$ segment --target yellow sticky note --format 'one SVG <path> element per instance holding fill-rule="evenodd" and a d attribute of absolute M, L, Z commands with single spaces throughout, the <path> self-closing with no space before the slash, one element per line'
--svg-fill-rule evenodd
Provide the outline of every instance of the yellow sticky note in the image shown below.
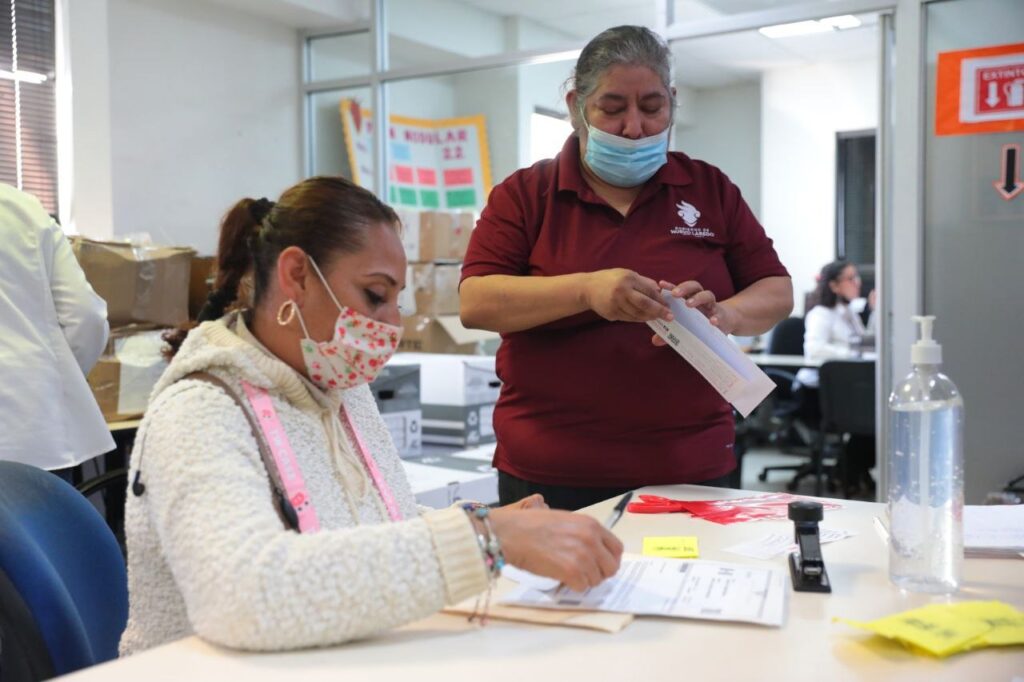
<path fill-rule="evenodd" d="M 997 646 L 1020 645 L 1024 644 L 1024 613 L 1006 604 L 997 601 L 979 602 L 975 601 L 955 604 L 946 607 L 960 618 L 983 622 L 991 628 L 981 636 L 981 641 L 974 646 Z"/>
<path fill-rule="evenodd" d="M 1024 644 L 1024 613 L 1000 602 L 966 602 L 955 604 L 934 604 L 867 622 L 844 619 L 835 619 L 856 627 L 863 628 L 885 637 L 898 640 L 915 650 L 919 650 L 941 657 L 980 647 Z"/>
<path fill-rule="evenodd" d="M 650 536 L 643 539 L 642 555 L 669 558 L 697 558 L 699 555 L 697 538 L 692 536 Z"/>

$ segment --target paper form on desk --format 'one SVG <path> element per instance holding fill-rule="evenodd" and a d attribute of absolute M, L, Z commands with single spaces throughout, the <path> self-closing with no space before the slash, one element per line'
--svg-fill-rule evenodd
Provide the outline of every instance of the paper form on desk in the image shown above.
<path fill-rule="evenodd" d="M 683 301 L 672 296 L 670 291 L 662 289 L 662 297 L 670 309 L 674 318 L 672 322 L 656 319 L 647 323 L 661 338 L 697 370 L 744 418 L 775 388 L 775 383 L 734 343 L 708 320 L 699 310 L 687 307 Z"/>
<path fill-rule="evenodd" d="M 1024 505 L 964 505 L 963 512 L 964 547 L 967 557 L 1018 557 L 1024 549 Z"/>
<path fill-rule="evenodd" d="M 521 585 L 500 598 L 500 603 L 508 605 L 569 610 L 606 611 L 647 615 L 756 623 L 764 625 L 781 626 L 785 620 L 787 588 L 787 580 L 782 572 L 768 568 L 706 561 L 692 561 L 625 555 L 617 574 L 600 585 L 583 593 L 575 592 L 563 586 L 551 591 L 542 591 Z"/>
<path fill-rule="evenodd" d="M 737 544 L 723 549 L 723 551 L 744 556 L 765 560 L 771 559 L 782 554 L 788 554 L 798 550 L 792 533 L 770 533 L 761 538 Z M 820 528 L 819 533 L 819 544 L 825 544 L 845 539 L 854 535 L 851 531 Z"/>

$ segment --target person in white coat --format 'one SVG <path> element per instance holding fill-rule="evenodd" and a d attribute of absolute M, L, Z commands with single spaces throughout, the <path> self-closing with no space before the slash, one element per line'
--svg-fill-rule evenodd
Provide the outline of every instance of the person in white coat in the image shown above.
<path fill-rule="evenodd" d="M 106 303 L 90 287 L 62 231 L 34 197 L 8 185 L 0 184 L 0 378 L 0 459 L 25 463 L 66 475 L 65 470 L 113 449 L 115 445 L 85 378 L 105 348 L 109 332 Z"/>
<path fill-rule="evenodd" d="M 215 288 L 187 337 L 167 337 L 176 353 L 154 390 L 132 452 L 126 520 L 130 615 L 120 646 L 125 656 L 193 633 L 222 645 L 249 650 L 281 650 L 338 643 L 398 627 L 486 590 L 504 560 L 580 590 L 595 586 L 618 570 L 623 544 L 591 517 L 548 509 L 539 495 L 496 510 L 473 505 L 436 510 L 418 508 L 388 429 L 367 385 L 396 349 L 401 331 L 397 296 L 405 284 L 406 263 L 395 212 L 368 191 L 340 178 L 316 177 L 288 189 L 278 201 L 242 199 L 224 216 L 218 248 Z M 238 299 L 240 283 L 252 279 L 252 299 L 238 302 L 247 307 L 223 314 Z"/>

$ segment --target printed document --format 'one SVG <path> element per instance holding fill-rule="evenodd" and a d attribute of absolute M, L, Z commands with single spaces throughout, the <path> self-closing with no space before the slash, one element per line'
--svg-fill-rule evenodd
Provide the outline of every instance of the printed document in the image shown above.
<path fill-rule="evenodd" d="M 546 592 L 523 583 L 500 599 L 501 604 L 541 608 L 606 611 L 647 615 L 744 622 L 782 627 L 785 619 L 788 578 L 775 569 L 707 561 L 694 561 L 625 555 L 617 574 L 600 585 L 579 594 L 562 585 Z"/>
<path fill-rule="evenodd" d="M 788 554 L 797 551 L 798 547 L 794 540 L 794 534 L 790 533 L 771 533 L 761 538 L 743 542 L 723 549 L 727 552 L 759 559 L 767 560 L 783 554 Z M 819 528 L 819 541 L 821 545 L 845 539 L 854 535 L 851 531 Z"/>
<path fill-rule="evenodd" d="M 744 418 L 775 388 L 775 383 L 734 343 L 708 320 L 699 310 L 687 307 L 682 299 L 674 298 L 669 290 L 662 290 L 662 297 L 671 310 L 674 319 L 670 322 L 658 319 L 647 322 L 650 327 L 700 373 Z"/>
<path fill-rule="evenodd" d="M 964 545 L 967 556 L 999 557 L 1003 556 L 1017 558 L 1024 549 L 1024 505 L 965 505 L 963 509 L 963 521 Z"/>

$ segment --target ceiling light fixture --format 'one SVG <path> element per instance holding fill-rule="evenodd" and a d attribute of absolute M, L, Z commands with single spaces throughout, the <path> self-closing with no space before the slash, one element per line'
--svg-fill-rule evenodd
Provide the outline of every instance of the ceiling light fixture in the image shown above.
<path fill-rule="evenodd" d="M 854 28 L 861 25 L 861 21 L 852 15 L 842 15 L 819 20 L 812 20 L 781 24 L 758 28 L 759 33 L 769 38 L 777 39 Z"/>

